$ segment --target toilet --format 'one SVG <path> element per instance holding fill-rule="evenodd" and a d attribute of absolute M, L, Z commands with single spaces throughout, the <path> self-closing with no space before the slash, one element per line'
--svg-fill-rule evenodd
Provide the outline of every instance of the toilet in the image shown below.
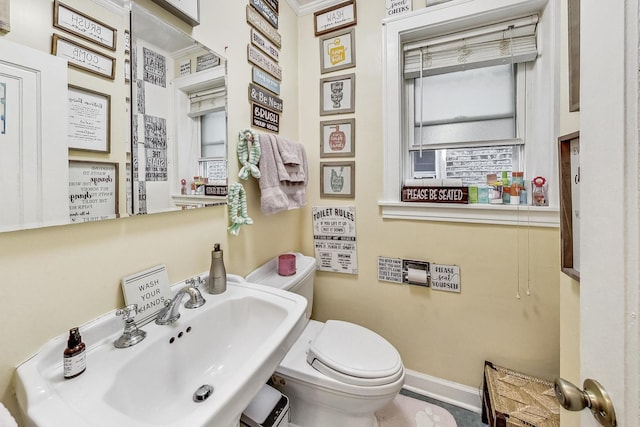
<path fill-rule="evenodd" d="M 313 300 L 313 291 L 316 262 L 315 258 L 296 253 L 296 273 L 290 276 L 278 275 L 278 258 L 273 259 L 246 276 L 246 281 L 291 291 L 306 297 L 308 304 L 306 313 L 307 325 L 278 367 L 272 378 L 274 387 L 290 399 L 291 423 L 301 427 L 371 427 L 377 425 L 374 413 L 393 400 L 403 386 L 405 373 L 401 358 L 397 350 L 385 339 L 371 330 L 352 323 L 336 320 L 329 320 L 324 323 L 310 319 Z"/>

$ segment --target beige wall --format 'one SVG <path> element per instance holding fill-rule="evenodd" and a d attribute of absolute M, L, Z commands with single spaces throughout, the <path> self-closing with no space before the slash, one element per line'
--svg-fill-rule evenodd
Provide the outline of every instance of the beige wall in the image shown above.
<path fill-rule="evenodd" d="M 407 368 L 473 387 L 481 387 L 484 360 L 552 379 L 559 374 L 559 229 L 387 220 L 383 220 L 377 203 L 383 193 L 382 91 L 381 24 L 385 11 L 385 1 L 359 4 L 356 31 L 356 197 L 354 201 L 318 199 L 318 184 L 310 185 L 313 205 L 356 205 L 359 276 L 353 276 L 322 272 L 317 273 L 314 317 L 323 320 L 334 318 L 358 322 L 384 335 L 399 349 Z M 320 75 L 318 38 L 313 35 L 313 14 L 300 18 L 300 104 L 305 107 L 300 116 L 300 139 L 309 147 L 311 176 L 318 176 L 319 149 L 318 122 L 332 117 L 318 115 L 319 78 L 355 72 L 351 69 Z M 461 266 L 462 293 L 453 294 L 377 281 L 377 256 L 409 258 Z M 313 253 L 311 223 L 305 217 L 304 248 L 307 253 Z M 515 298 L 519 284 L 521 299 Z M 532 295 L 526 296 L 527 283 Z"/>
<path fill-rule="evenodd" d="M 0 286 L 5 304 L 0 315 L 0 399 L 17 418 L 18 410 L 11 382 L 16 365 L 25 359 L 47 340 L 124 304 L 120 283 L 122 277 L 158 264 L 166 264 L 171 284 L 208 270 L 213 242 L 221 242 L 228 271 L 245 274 L 253 267 L 280 252 L 299 249 L 302 211 L 295 211 L 265 218 L 261 216 L 258 203 L 259 193 L 255 180 L 245 184 L 249 198 L 249 215 L 256 220 L 256 225 L 243 228 L 239 237 L 230 236 L 225 230 L 228 225 L 227 210 L 221 207 L 119 219 L 97 223 L 65 226 L 0 234 Z M 247 62 L 246 51 L 249 40 L 249 28 L 245 21 L 246 2 L 200 1 L 202 24 L 192 31 L 197 38 L 229 59 L 229 99 L 230 181 L 235 183 L 238 170 L 235 151 L 238 131 L 250 125 L 247 86 L 251 78 L 251 69 Z M 298 121 L 297 80 L 297 18 L 286 2 L 281 1 L 280 32 L 283 37 L 281 64 L 285 68 L 281 90 L 286 112 L 281 124 L 282 134 L 297 138 Z M 12 33 L 3 36 L 49 53 L 52 28 L 52 0 L 21 0 L 11 4 Z M 149 1 L 139 2 L 186 31 L 191 29 Z M 64 2 L 83 11 L 95 11 L 91 5 L 78 0 Z M 87 85 L 102 78 L 87 78 Z M 117 90 L 113 85 L 101 91 Z"/>
<path fill-rule="evenodd" d="M 384 335 L 398 348 L 408 369 L 474 387 L 480 387 L 484 359 L 551 379 L 560 371 L 560 318 L 559 231 L 555 229 L 407 221 L 382 220 L 377 202 L 382 195 L 381 24 L 385 9 L 383 0 L 359 5 L 356 32 L 357 68 L 329 75 L 356 72 L 356 199 L 343 201 L 319 198 L 319 120 L 318 108 L 320 69 L 318 40 L 313 34 L 313 15 L 297 17 L 285 0 L 280 1 L 280 32 L 283 37 L 282 55 L 284 111 L 280 135 L 297 139 L 306 145 L 310 164 L 307 208 L 266 217 L 259 212 L 259 189 L 256 181 L 244 182 L 254 226 L 244 227 L 237 238 L 228 235 L 226 209 L 214 208 L 36 230 L 0 234 L 1 285 L 6 303 L 0 314 L 0 400 L 17 413 L 11 382 L 15 366 L 46 340 L 123 304 L 119 282 L 121 277 L 159 263 L 167 264 L 171 283 L 208 269 L 210 250 L 214 242 L 222 242 L 228 271 L 243 274 L 276 254 L 293 249 L 314 254 L 310 207 L 356 205 L 359 276 L 318 272 L 314 317 L 321 320 L 332 318 L 358 322 Z M 238 131 L 251 123 L 247 89 L 252 73 L 245 56 L 250 33 L 244 17 L 247 2 L 201 1 L 202 24 L 193 30 L 193 35 L 228 58 L 229 81 L 230 176 L 233 183 L 238 168 L 234 158 Z M 453 294 L 377 281 L 377 256 L 412 258 L 461 266 L 462 293 Z M 50 0 L 12 2 L 12 28 L 18 29 L 32 20 L 22 9 L 31 3 L 50 4 Z M 51 15 L 38 16 L 46 38 L 51 36 Z M 158 8 L 160 14 L 188 31 L 185 26 Z M 148 0 L 143 1 L 150 8 L 155 6 Z M 521 299 L 515 298 L 519 287 Z"/>

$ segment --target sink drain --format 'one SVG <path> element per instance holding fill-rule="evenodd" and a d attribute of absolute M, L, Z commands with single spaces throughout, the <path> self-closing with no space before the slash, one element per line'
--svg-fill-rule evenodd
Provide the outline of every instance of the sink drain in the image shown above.
<path fill-rule="evenodd" d="M 211 396 L 214 390 L 214 388 L 210 385 L 202 385 L 194 392 L 193 396 L 193 400 L 196 402 L 202 402 L 204 401 Z"/>

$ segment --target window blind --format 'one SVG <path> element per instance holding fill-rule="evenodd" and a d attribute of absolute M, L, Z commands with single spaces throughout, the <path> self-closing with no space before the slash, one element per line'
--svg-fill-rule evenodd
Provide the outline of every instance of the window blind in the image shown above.
<path fill-rule="evenodd" d="M 538 14 L 526 17 L 481 27 L 470 30 L 448 34 L 405 44 L 403 48 L 404 54 L 404 66 L 403 71 L 405 79 L 445 73 L 460 70 L 503 64 L 526 62 L 535 60 L 538 54 L 536 32 L 538 21 Z"/>

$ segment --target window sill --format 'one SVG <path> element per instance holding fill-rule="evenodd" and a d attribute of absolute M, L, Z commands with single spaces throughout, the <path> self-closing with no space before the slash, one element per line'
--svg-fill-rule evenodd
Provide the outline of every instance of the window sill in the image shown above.
<path fill-rule="evenodd" d="M 411 203 L 392 201 L 379 201 L 378 204 L 382 210 L 383 219 L 395 219 L 449 222 L 475 223 L 520 226 L 527 226 L 559 228 L 559 209 L 555 207 L 544 207 L 521 205 L 458 204 L 418 203 Z"/>

